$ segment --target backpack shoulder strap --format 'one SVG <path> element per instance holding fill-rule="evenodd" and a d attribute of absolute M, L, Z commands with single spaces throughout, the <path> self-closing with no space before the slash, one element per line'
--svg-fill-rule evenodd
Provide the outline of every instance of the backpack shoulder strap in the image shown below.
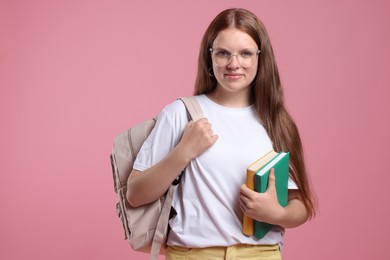
<path fill-rule="evenodd" d="M 194 121 L 196 121 L 204 117 L 203 112 L 195 96 L 188 96 L 186 97 L 181 97 L 179 98 L 184 104 L 185 105 L 190 118 Z"/>
<path fill-rule="evenodd" d="M 171 184 L 167 192 L 165 200 L 161 210 L 160 216 L 158 220 L 157 225 L 153 239 L 150 255 L 150 259 L 157 259 L 162 246 L 165 242 L 167 238 L 167 233 L 169 217 L 174 192 L 175 192 L 177 185 Z M 204 117 L 203 112 L 195 96 L 190 96 L 184 97 L 179 98 L 184 104 L 187 110 L 190 119 L 196 121 Z"/>

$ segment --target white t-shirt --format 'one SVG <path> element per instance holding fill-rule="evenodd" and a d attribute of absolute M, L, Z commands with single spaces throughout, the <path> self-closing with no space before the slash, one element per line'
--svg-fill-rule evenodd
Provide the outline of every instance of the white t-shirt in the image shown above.
<path fill-rule="evenodd" d="M 253 162 L 273 148 L 272 143 L 256 113 L 253 106 L 242 108 L 230 108 L 222 106 L 214 102 L 204 95 L 199 95 L 197 99 L 206 117 L 212 125 L 213 131 L 219 137 L 216 143 L 205 152 L 190 162 L 185 171 L 173 199 L 173 207 L 177 212 L 177 216 L 169 221 L 171 229 L 167 244 L 190 247 L 230 246 L 236 244 L 278 244 L 282 246 L 284 229 L 280 227 L 273 228 L 263 239 L 259 240 L 242 235 L 242 218 L 243 214 L 239 206 L 239 193 L 240 187 L 246 180 L 246 169 Z M 183 103 L 177 100 L 163 109 L 159 116 L 155 127 L 141 149 L 134 164 L 134 169 L 142 171 L 150 167 L 160 161 L 177 145 L 188 122 L 186 110 Z M 289 179 L 289 188 L 297 189 L 296 185 Z"/>

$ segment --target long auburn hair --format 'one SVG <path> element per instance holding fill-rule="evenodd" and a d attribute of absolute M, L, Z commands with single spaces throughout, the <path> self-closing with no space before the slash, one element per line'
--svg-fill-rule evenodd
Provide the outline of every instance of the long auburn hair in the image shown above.
<path fill-rule="evenodd" d="M 257 113 L 273 143 L 275 151 L 287 151 L 291 153 L 290 168 L 290 174 L 292 178 L 296 183 L 299 189 L 301 198 L 307 210 L 309 218 L 314 217 L 316 209 L 316 202 L 310 187 L 310 184 L 305 166 L 302 145 L 298 130 L 292 118 L 286 110 L 284 103 L 283 91 L 275 58 L 268 34 L 262 22 L 252 13 L 247 10 L 238 8 L 236 9 L 227 9 L 216 16 L 207 29 L 203 37 L 201 44 L 198 62 L 198 69 L 196 78 L 194 94 L 197 95 L 210 93 L 217 87 L 217 80 L 213 77 L 209 75 L 209 71 L 212 67 L 211 55 L 209 50 L 220 31 L 229 28 L 236 28 L 246 33 L 252 37 L 261 51 L 259 55 L 257 75 L 251 84 L 251 102 L 254 103 Z"/>

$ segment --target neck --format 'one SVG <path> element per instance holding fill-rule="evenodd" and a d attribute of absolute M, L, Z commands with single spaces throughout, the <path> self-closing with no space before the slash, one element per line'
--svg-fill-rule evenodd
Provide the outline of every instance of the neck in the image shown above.
<path fill-rule="evenodd" d="M 218 104 L 226 107 L 239 108 L 246 107 L 250 105 L 249 91 L 232 92 L 224 91 L 219 87 L 217 87 L 214 91 L 206 95 L 209 97 L 209 98 Z"/>

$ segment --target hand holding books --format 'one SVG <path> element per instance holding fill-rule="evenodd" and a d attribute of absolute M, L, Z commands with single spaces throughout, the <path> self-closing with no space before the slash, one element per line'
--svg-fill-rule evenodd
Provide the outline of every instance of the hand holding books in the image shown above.
<path fill-rule="evenodd" d="M 257 238 L 261 238 L 265 236 L 272 227 L 272 223 L 276 216 L 280 214 L 282 207 L 287 206 L 288 191 L 289 153 L 277 153 L 273 150 L 249 166 L 247 170 L 247 183 L 241 187 L 240 202 L 243 212 L 244 210 L 243 227 L 243 233 L 248 236 L 254 236 Z M 270 175 L 271 169 L 274 169 L 274 175 Z M 261 220 L 260 222 L 253 219 Z M 252 192 L 254 191 L 259 193 Z"/>
<path fill-rule="evenodd" d="M 269 176 L 269 181 L 268 186 L 266 191 L 262 193 L 254 192 L 250 189 L 244 184 L 242 185 L 240 190 L 241 194 L 240 199 L 240 205 L 246 216 L 252 219 L 261 220 L 262 222 L 273 223 L 276 215 L 277 216 L 281 215 L 281 212 L 284 208 L 279 204 L 276 190 L 275 181 L 274 169 L 271 169 Z"/>

